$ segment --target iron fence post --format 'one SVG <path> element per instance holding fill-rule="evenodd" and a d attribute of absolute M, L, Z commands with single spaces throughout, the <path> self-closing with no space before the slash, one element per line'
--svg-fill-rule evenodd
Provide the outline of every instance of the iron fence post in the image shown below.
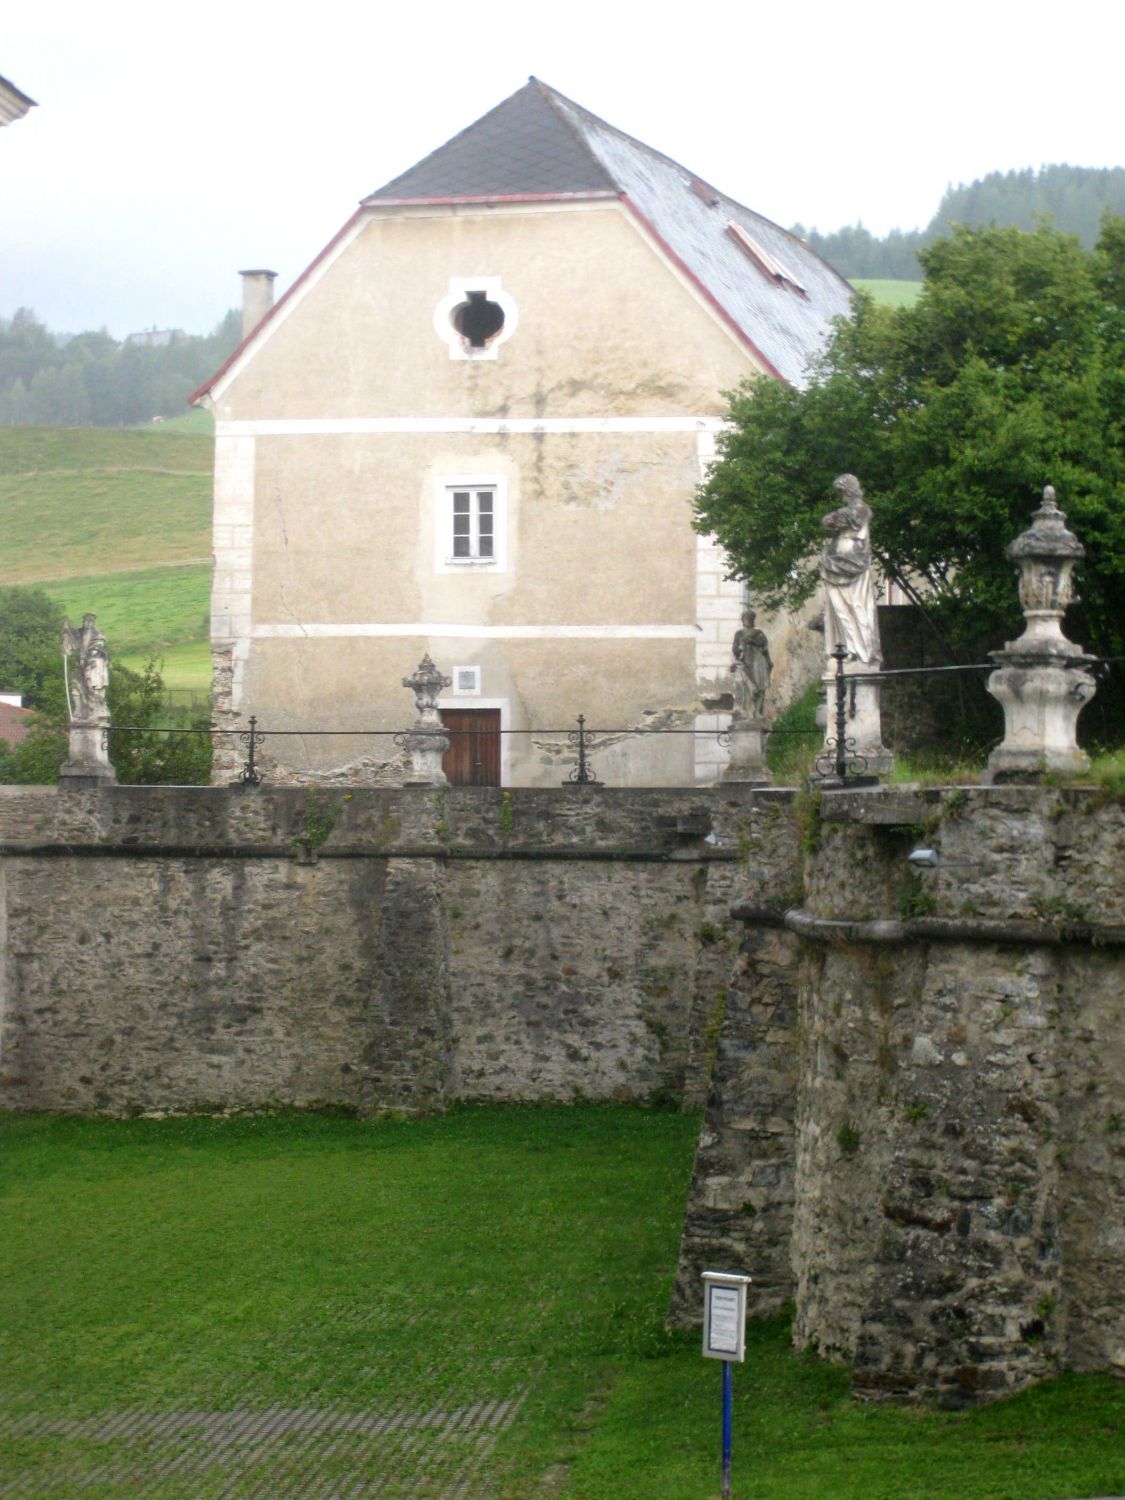
<path fill-rule="evenodd" d="M 255 747 L 263 742 L 264 736 L 257 732 L 257 717 L 250 715 L 248 731 L 240 732 L 239 738 L 247 748 L 248 756 L 246 764 L 238 777 L 240 784 L 247 786 L 258 786 L 261 782 L 262 778 L 255 765 Z"/>
<path fill-rule="evenodd" d="M 843 643 L 837 643 L 832 652 L 836 665 L 835 687 L 836 703 L 836 747 L 835 768 L 837 777 L 842 781 L 846 780 L 847 770 L 846 745 L 846 719 L 847 685 L 843 666 L 849 655 Z"/>

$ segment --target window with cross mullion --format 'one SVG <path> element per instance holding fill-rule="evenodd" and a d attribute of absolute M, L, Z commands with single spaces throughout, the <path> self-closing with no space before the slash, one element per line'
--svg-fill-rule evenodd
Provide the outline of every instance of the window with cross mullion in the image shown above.
<path fill-rule="evenodd" d="M 452 496 L 453 545 L 452 556 L 454 560 L 491 560 L 494 556 L 494 491 L 490 488 L 454 489 Z"/>

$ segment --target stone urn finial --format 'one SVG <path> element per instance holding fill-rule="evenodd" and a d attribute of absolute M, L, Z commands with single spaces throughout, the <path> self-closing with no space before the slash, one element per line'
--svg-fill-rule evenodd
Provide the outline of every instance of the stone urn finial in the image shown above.
<path fill-rule="evenodd" d="M 1019 574 L 1019 597 L 1027 625 L 1023 636 L 1006 649 L 1049 649 L 1069 655 L 1081 654 L 1081 648 L 1066 640 L 1062 633 L 1061 624 L 1066 608 L 1077 599 L 1072 576 L 1075 565 L 1085 556 L 1085 547 L 1066 526 L 1064 513 L 1058 508 L 1054 487 L 1049 485 L 1044 488 L 1042 505 L 1033 515 L 1031 527 L 1008 546 L 1007 555 L 1017 566 Z"/>
<path fill-rule="evenodd" d="M 448 781 L 441 764 L 450 742 L 442 724 L 437 705 L 441 692 L 451 686 L 452 679 L 443 675 L 426 653 L 412 675 L 402 678 L 402 684 L 414 693 L 417 720 L 412 728 L 402 736 L 402 744 L 409 757 L 411 769 L 406 784 L 448 785 Z"/>
<path fill-rule="evenodd" d="M 988 779 L 995 781 L 1049 770 L 1074 772 L 1089 769 L 1088 757 L 1077 747 L 1076 728 L 1079 713 L 1097 689 L 1088 667 L 1095 660 L 1062 634 L 1062 620 L 1068 606 L 1077 599 L 1072 570 L 1085 554 L 1085 547 L 1067 527 L 1052 486 L 1047 485 L 1030 527 L 1009 545 L 1006 555 L 1016 564 L 1019 575 L 1019 597 L 1026 624 L 1022 635 L 991 655 L 997 666 L 986 686 L 1005 711 L 1005 738 L 989 758 Z"/>
<path fill-rule="evenodd" d="M 443 690 L 451 685 L 452 679 L 441 674 L 427 652 L 412 675 L 402 679 L 402 685 L 413 692 L 420 725 L 440 724 L 437 708 L 437 700 Z"/>

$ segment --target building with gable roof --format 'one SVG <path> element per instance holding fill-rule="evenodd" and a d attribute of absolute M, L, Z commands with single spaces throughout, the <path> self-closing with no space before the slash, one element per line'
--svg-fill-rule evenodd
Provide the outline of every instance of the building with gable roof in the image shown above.
<path fill-rule="evenodd" d="M 463 731 L 446 761 L 453 780 L 522 785 L 557 783 L 572 751 L 564 736 L 580 712 L 597 735 L 596 773 L 609 784 L 675 785 L 715 779 L 723 763 L 717 740 L 742 596 L 718 549 L 692 531 L 692 497 L 722 424 L 724 393 L 749 375 L 798 383 L 851 298 L 849 285 L 801 241 L 535 79 L 421 162 L 363 200 L 344 228 L 275 305 L 270 272 L 245 272 L 244 343 L 193 399 L 215 415 L 213 642 L 216 724 L 242 730 L 253 713 L 263 729 L 292 733 L 266 747 L 283 764 L 312 777 L 360 760 L 366 777 L 394 756 L 390 737 L 299 738 L 297 730 L 400 731 L 412 717 L 401 680 L 426 652 L 453 682 L 441 705 L 448 724 Z M 786 680 L 786 642 L 774 631 L 778 678 Z M 646 736 L 652 726 L 707 732 Z"/>

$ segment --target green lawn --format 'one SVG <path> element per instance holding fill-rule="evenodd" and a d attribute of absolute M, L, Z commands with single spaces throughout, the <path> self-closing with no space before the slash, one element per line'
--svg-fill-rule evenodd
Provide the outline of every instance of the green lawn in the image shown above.
<path fill-rule="evenodd" d="M 160 666 L 165 688 L 172 702 L 189 701 L 198 702 L 209 698 L 212 682 L 211 651 L 208 641 L 196 642 L 157 649 L 155 654 Z M 125 652 L 115 658 L 134 671 L 142 671 L 148 658 L 147 652 L 136 653 Z"/>
<path fill-rule="evenodd" d="M 920 294 L 922 282 L 901 280 L 853 278 L 852 285 L 869 290 L 876 302 L 895 307 L 912 307 Z"/>
<path fill-rule="evenodd" d="M 364 1123 L 330 1115 L 117 1122 L 5 1116 L 0 1187 L 0 1491 L 43 1500 L 196 1500 L 381 1494 L 388 1497 L 462 1495 L 471 1500 L 705 1500 L 717 1492 L 719 1369 L 700 1358 L 695 1339 L 665 1336 L 662 1327 L 697 1119 L 636 1109 L 580 1107 L 463 1110 L 442 1119 Z M 754 1326 L 746 1365 L 736 1372 L 736 1497 L 955 1497 L 1048 1497 L 1114 1493 L 1125 1481 L 1116 1435 L 1125 1412 L 1125 1389 L 1108 1380 L 1073 1377 L 969 1417 L 853 1405 L 843 1372 L 791 1354 L 783 1325 Z"/>
<path fill-rule="evenodd" d="M 195 564 L 71 578 L 41 584 L 45 591 L 58 602 L 73 621 L 89 610 L 94 612 L 114 654 L 157 650 L 183 643 L 197 643 L 206 636 L 211 576 L 210 564 Z"/>

